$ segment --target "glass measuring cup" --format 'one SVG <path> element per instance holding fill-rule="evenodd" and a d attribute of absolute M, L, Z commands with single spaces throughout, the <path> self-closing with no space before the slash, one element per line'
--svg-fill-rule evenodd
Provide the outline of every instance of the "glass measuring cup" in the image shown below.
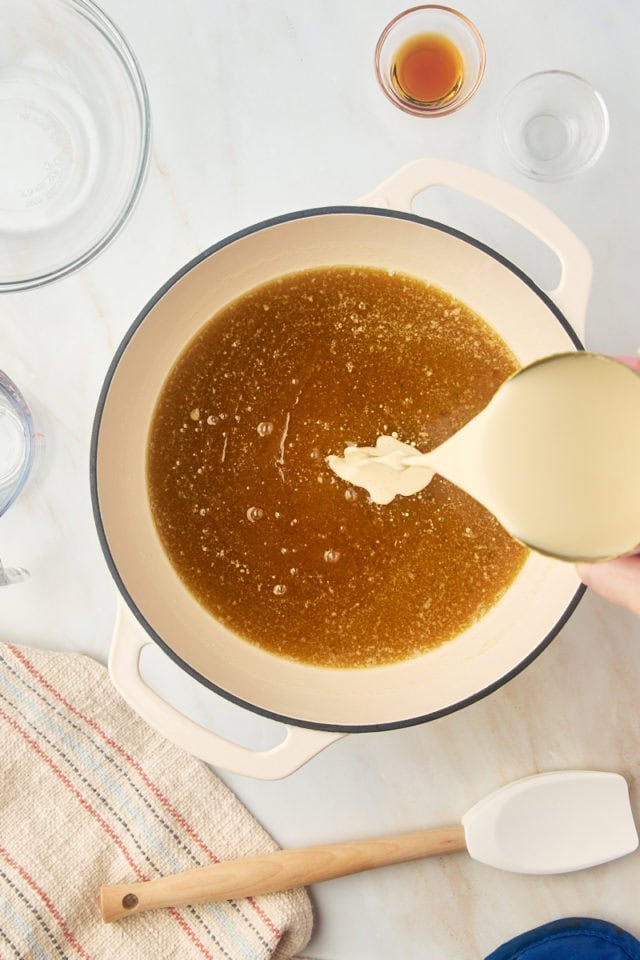
<path fill-rule="evenodd" d="M 0 369 L 0 517 L 5 513 L 22 491 L 32 468 L 39 438 L 35 430 L 31 411 L 18 387 L 4 372 Z M 4 566 L 0 558 L 0 586 L 23 580 L 29 574 L 23 568 Z"/>

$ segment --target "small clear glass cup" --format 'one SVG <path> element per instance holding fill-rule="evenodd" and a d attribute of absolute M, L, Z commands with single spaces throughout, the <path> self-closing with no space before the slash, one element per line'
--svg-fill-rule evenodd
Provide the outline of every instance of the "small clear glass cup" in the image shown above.
<path fill-rule="evenodd" d="M 602 98 L 587 81 L 572 73 L 556 70 L 535 73 L 523 79 L 509 92 L 502 105 L 499 115 L 501 138 L 507 153 L 515 167 L 531 178 L 539 180 L 560 180 L 565 179 L 591 167 L 603 153 L 608 139 L 609 123 L 608 111 Z"/>
<path fill-rule="evenodd" d="M 476 91 L 484 73 L 486 56 L 484 43 L 478 30 L 466 16 L 451 8 L 439 5 L 421 5 L 406 10 L 389 22 L 380 35 L 375 52 L 375 69 L 377 78 L 384 93 L 393 104 L 405 112 L 422 117 L 436 117 L 451 114 L 466 104 Z M 422 34 L 436 34 L 444 37 L 456 47 L 462 60 L 462 82 L 454 96 L 444 102 L 417 102 L 401 95 L 393 84 L 392 73 L 398 51 L 408 40 Z"/>
<path fill-rule="evenodd" d="M 41 436 L 36 432 L 31 411 L 18 387 L 4 372 L 0 370 L 0 518 L 15 501 L 23 489 L 32 470 L 35 458 L 41 443 Z M 6 567 L 0 558 L 0 586 L 21 581 L 29 575 L 22 567 Z"/>

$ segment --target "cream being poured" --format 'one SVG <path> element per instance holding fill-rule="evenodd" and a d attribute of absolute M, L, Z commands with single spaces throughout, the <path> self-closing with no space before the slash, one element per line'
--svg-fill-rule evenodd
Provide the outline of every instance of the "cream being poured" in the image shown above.
<path fill-rule="evenodd" d="M 327 458 L 328 465 L 337 476 L 346 481 L 366 489 L 375 504 L 388 504 L 398 495 L 408 496 L 419 492 L 427 486 L 436 474 L 436 470 L 426 465 L 424 454 L 420 454 L 414 446 L 403 442 L 392 436 L 382 435 L 377 438 L 375 447 L 346 446 L 343 457 L 332 455 Z"/>
<path fill-rule="evenodd" d="M 640 378 L 631 369 L 611 358 L 584 352 L 554 355 L 523 368 L 498 390 L 487 407 L 447 441 L 426 454 L 393 437 L 379 436 L 374 447 L 346 447 L 343 457 L 329 456 L 328 465 L 337 476 L 368 491 L 374 503 L 388 504 L 398 495 L 410 496 L 425 488 L 438 472 L 486 506 L 512 535 L 538 551 L 569 560 L 598 560 L 629 553 L 640 546 Z"/>

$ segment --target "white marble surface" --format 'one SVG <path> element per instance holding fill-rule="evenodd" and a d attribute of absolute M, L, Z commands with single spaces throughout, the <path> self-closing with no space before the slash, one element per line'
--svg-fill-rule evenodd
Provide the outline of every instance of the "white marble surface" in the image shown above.
<path fill-rule="evenodd" d="M 634 0 L 518 0 L 464 0 L 459 7 L 476 22 L 487 42 L 487 72 L 479 93 L 460 113 L 434 121 L 404 116 L 382 97 L 372 72 L 372 54 L 379 31 L 402 7 L 389 1 L 296 0 L 104 0 L 104 6 L 132 43 L 148 82 L 153 112 L 153 156 L 145 191 L 129 225 L 105 254 L 79 273 L 45 289 L 0 298 L 0 363 L 33 401 L 47 436 L 47 454 L 22 497 L 0 522 L 0 557 L 31 569 L 31 581 L 0 592 L 1 637 L 8 641 L 87 653 L 105 662 L 117 598 L 94 532 L 88 485 L 89 437 L 96 398 L 111 355 L 140 308 L 173 271 L 209 244 L 254 221 L 295 208 L 353 201 L 410 159 L 430 155 L 462 160 L 501 175 L 528 190 L 558 213 L 591 248 L 596 272 L 588 317 L 588 345 L 611 352 L 634 352 L 640 344 L 638 304 L 640 122 L 638 105 L 640 25 Z M 449 718 L 407 730 L 350 737 L 334 745 L 293 776 L 274 784 L 224 777 L 282 845 L 295 845 L 413 829 L 455 820 L 480 796 L 508 780 L 548 768 L 589 767 L 620 771 L 630 779 L 634 804 L 640 814 L 640 793 L 636 780 L 640 756 L 640 623 L 589 594 L 549 649 L 522 674 L 491 697 Z M 580 914 L 605 917 L 640 935 L 637 907 L 640 854 L 585 873 L 555 878 L 529 878 L 498 873 L 462 857 L 406 865 L 318 886 L 312 892 L 318 915 L 309 954 L 327 960 L 366 960 L 481 957 L 510 936 L 554 917 Z M 554 67 L 576 71 L 595 83 L 609 106 L 612 127 L 608 148 L 595 169 L 565 183 L 537 184 L 511 170 L 497 141 L 496 111 L 505 92 L 526 73 Z M 509 255 L 535 278 L 552 286 L 553 260 L 517 226 L 440 189 L 419 200 L 419 211 L 462 227 Z M 276 725 L 231 706 L 185 678 L 158 650 L 152 650 L 146 664 L 154 682 L 201 719 L 214 720 L 221 732 L 262 746 L 277 739 Z"/>

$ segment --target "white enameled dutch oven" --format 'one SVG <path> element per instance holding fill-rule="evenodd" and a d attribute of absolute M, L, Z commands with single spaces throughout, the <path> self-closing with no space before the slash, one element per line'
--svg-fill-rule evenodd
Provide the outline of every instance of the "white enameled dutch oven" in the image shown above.
<path fill-rule="evenodd" d="M 573 566 L 532 554 L 508 591 L 486 616 L 448 643 L 411 661 L 367 669 L 328 669 L 301 664 L 269 654 L 230 632 L 201 607 L 180 580 L 164 552 L 151 515 L 145 477 L 147 438 L 157 396 L 175 360 L 192 337 L 221 307 L 257 285 L 289 272 L 329 265 L 352 264 L 404 271 L 441 287 L 470 306 L 496 329 L 523 365 L 550 353 L 580 349 L 591 274 L 590 257 L 583 245 L 556 216 L 525 193 L 485 173 L 452 162 L 424 159 L 408 165 L 355 206 L 321 208 L 292 213 L 252 226 L 214 245 L 181 269 L 149 302 L 124 338 L 109 369 L 97 409 L 92 442 L 91 479 L 95 518 L 105 557 L 122 596 L 109 661 L 112 682 L 133 708 L 163 735 L 211 763 L 246 775 L 274 779 L 287 775 L 344 733 L 383 730 L 423 722 L 457 710 L 491 692 L 525 667 L 557 634 L 583 593 Z M 448 185 L 507 214 L 545 242 L 561 259 L 561 284 L 548 296 L 510 262 L 470 237 L 410 213 L 413 197 L 432 185 Z M 230 700 L 288 725 L 285 741 L 269 751 L 255 752 L 226 740 L 178 713 L 145 684 L 138 669 L 141 649 L 153 640 L 190 675 Z"/>

